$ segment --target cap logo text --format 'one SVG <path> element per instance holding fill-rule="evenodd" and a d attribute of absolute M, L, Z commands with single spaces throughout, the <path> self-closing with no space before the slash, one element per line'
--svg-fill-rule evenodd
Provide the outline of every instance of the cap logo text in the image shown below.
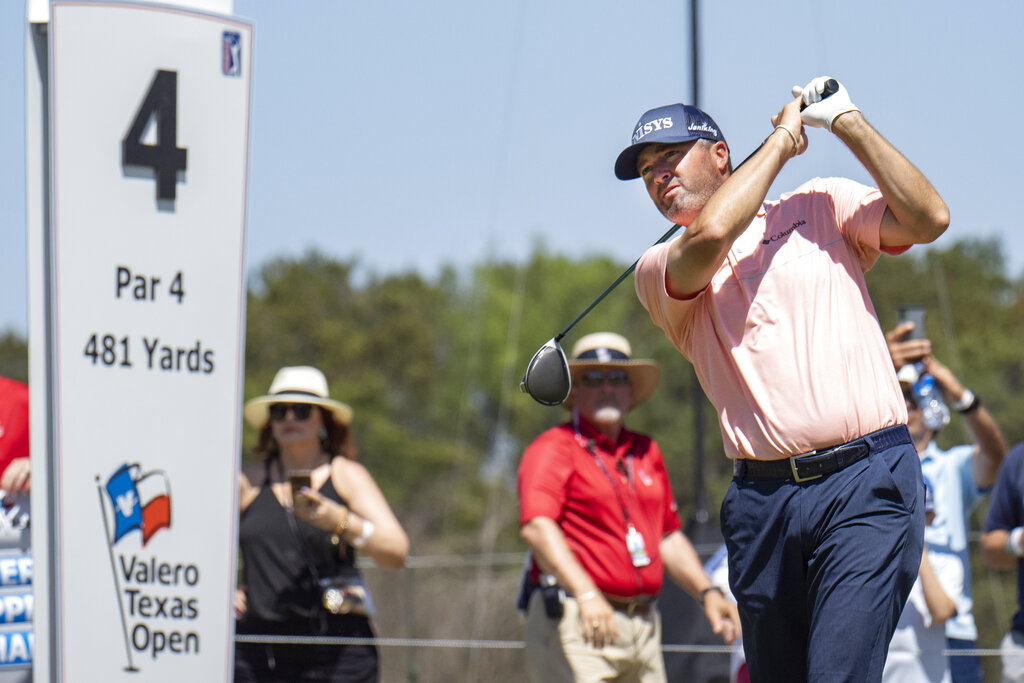
<path fill-rule="evenodd" d="M 664 129 L 668 129 L 673 127 L 673 121 L 671 117 L 665 117 L 658 119 L 654 119 L 637 128 L 633 135 L 632 140 L 634 144 L 650 133 Z"/>
<path fill-rule="evenodd" d="M 688 127 L 689 132 L 695 131 L 709 133 L 718 138 L 719 136 L 719 131 L 715 128 L 706 123 L 691 123 Z"/>

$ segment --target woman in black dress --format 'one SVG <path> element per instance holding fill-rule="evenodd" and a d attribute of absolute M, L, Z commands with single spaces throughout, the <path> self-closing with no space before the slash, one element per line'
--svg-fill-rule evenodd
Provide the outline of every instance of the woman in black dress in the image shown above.
<path fill-rule="evenodd" d="M 240 544 L 242 556 L 242 582 L 235 594 L 238 634 L 284 636 L 372 637 L 372 600 L 355 565 L 355 551 L 366 553 L 382 567 L 401 568 L 408 553 L 408 538 L 367 469 L 354 460 L 349 435 L 352 408 L 329 397 L 326 378 L 313 367 L 284 367 L 276 374 L 268 394 L 248 401 L 242 411 L 246 421 L 261 431 L 254 451 L 264 461 L 245 468 L 240 478 Z M 377 648 L 370 644 L 328 645 L 241 642 L 236 646 L 235 681 L 330 681 L 357 682 L 379 680 Z"/>

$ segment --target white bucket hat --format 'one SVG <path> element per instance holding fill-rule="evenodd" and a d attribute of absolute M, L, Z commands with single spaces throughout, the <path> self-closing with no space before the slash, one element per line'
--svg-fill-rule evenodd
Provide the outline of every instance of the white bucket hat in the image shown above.
<path fill-rule="evenodd" d="M 577 385 L 587 371 L 614 368 L 626 371 L 632 388 L 632 396 L 631 409 L 646 400 L 657 386 L 660 376 L 659 368 L 653 360 L 643 359 L 632 359 L 631 345 L 626 338 L 619 334 L 608 332 L 600 332 L 586 335 L 578 340 L 572 350 L 569 366 L 573 385 Z M 571 393 L 562 406 L 568 409 L 574 407 Z"/>
<path fill-rule="evenodd" d="M 243 409 L 243 416 L 250 425 L 257 429 L 262 429 L 269 421 L 269 406 L 276 403 L 302 403 L 320 406 L 329 411 L 337 423 L 347 426 L 351 421 L 353 413 L 351 407 L 344 403 L 329 398 L 328 385 L 325 377 L 320 370 L 309 366 L 282 367 L 274 377 L 267 395 L 254 398 L 246 402 Z"/>

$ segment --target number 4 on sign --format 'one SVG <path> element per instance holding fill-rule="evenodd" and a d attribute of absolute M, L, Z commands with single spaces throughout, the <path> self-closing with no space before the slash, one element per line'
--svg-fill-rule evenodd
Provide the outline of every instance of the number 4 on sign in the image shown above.
<path fill-rule="evenodd" d="M 122 163 L 126 166 L 140 166 L 153 168 L 155 174 L 158 200 L 174 200 L 176 196 L 177 172 L 186 170 L 187 149 L 177 147 L 176 134 L 177 94 L 177 71 L 158 70 L 128 132 L 122 141 Z M 156 122 L 156 144 L 144 144 L 143 137 L 151 118 Z"/>

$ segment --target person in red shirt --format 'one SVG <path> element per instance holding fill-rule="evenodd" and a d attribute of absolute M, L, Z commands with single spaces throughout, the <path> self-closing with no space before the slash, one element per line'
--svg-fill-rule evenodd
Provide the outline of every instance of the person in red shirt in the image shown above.
<path fill-rule="evenodd" d="M 0 490 L 10 493 L 28 489 L 30 484 L 29 435 L 29 402 L 27 385 L 12 379 L 0 377 Z"/>
<path fill-rule="evenodd" d="M 658 381 L 660 371 L 653 361 L 632 359 L 630 343 L 620 335 L 603 331 L 582 337 L 571 353 L 572 390 L 564 406 L 573 412 L 569 422 L 543 432 L 524 452 L 518 474 L 521 534 L 530 547 L 532 557 L 522 602 L 527 614 L 525 641 L 529 670 L 536 681 L 666 681 L 661 649 L 661 621 L 655 603 L 665 574 L 701 603 L 713 630 L 729 644 L 737 637 L 740 622 L 735 608 L 712 583 L 683 531 L 660 449 L 654 439 L 624 428 L 623 416 L 650 396 Z"/>

